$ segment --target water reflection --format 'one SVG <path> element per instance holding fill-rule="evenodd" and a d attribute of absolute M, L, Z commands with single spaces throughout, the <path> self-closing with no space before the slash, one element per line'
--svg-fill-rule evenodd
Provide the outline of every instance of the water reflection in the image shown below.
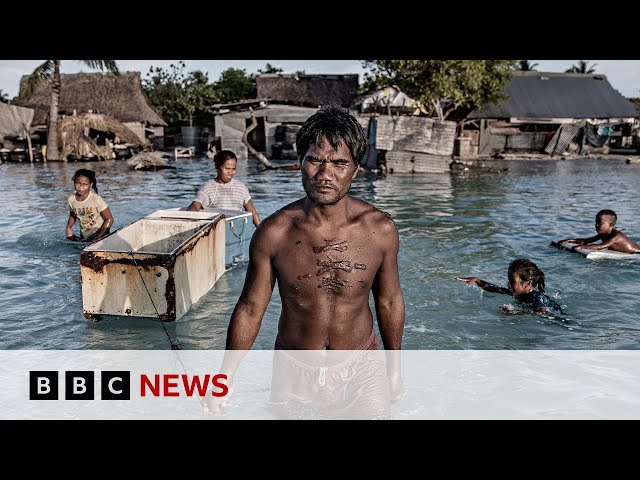
<path fill-rule="evenodd" d="M 614 260 L 593 261 L 548 247 L 551 239 L 593 235 L 595 213 L 609 207 L 618 213 L 618 224 L 630 237 L 640 241 L 640 218 L 634 208 L 640 202 L 640 167 L 613 160 L 553 160 L 496 162 L 496 168 L 509 168 L 501 173 L 464 172 L 456 174 L 360 174 L 354 181 L 351 193 L 392 214 L 398 226 L 401 240 L 399 266 L 407 310 L 404 349 L 639 349 L 640 317 L 637 306 L 637 265 Z M 68 213 L 65 200 L 73 190 L 72 175 L 78 167 L 95 169 L 99 190 L 111 208 L 118 229 L 156 210 L 187 206 L 200 185 L 214 175 L 213 163 L 204 157 L 177 161 L 174 169 L 146 172 L 129 170 L 125 162 L 4 164 L 0 168 L 0 349 L 168 349 L 168 335 L 184 349 L 223 349 L 229 319 L 244 282 L 246 258 L 240 259 L 180 321 L 162 325 L 153 319 L 117 317 L 96 324 L 83 318 L 79 254 L 82 244 L 71 244 L 63 238 Z M 455 282 L 454 276 L 477 276 L 504 286 L 509 262 L 518 257 L 528 257 L 545 272 L 547 293 L 562 303 L 574 326 L 531 315 L 507 316 L 498 310 L 506 298 Z M 265 171 L 256 161 L 239 160 L 238 177 L 248 185 L 255 205 L 263 218 L 304 194 L 299 171 Z M 276 287 L 253 348 L 272 349 L 281 307 Z"/>

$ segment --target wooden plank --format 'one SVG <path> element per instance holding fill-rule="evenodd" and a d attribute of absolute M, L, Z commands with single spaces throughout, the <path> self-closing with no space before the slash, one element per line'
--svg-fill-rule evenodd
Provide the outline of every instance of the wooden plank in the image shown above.
<path fill-rule="evenodd" d="M 450 170 L 451 157 L 447 156 L 433 155 L 416 152 L 397 150 L 393 150 L 386 153 L 386 162 L 387 170 L 391 173 L 448 173 Z"/>
<path fill-rule="evenodd" d="M 381 115 L 377 117 L 378 125 L 376 139 L 376 149 L 381 150 L 403 150 L 438 155 L 452 155 L 456 130 L 456 122 L 435 120 L 430 118 L 422 117 Z"/>
<path fill-rule="evenodd" d="M 425 148 L 425 152 L 434 155 L 438 155 L 451 156 L 453 153 L 454 144 L 456 133 L 456 123 L 449 121 L 441 121 L 437 120 L 433 123 L 431 143 Z"/>
<path fill-rule="evenodd" d="M 394 149 L 428 153 L 432 137 L 433 124 L 433 120 L 422 117 L 396 117 L 395 129 L 393 133 Z"/>
<path fill-rule="evenodd" d="M 375 147 L 379 150 L 385 150 L 389 151 L 394 149 L 394 124 L 395 118 L 381 115 L 377 117 L 377 121 L 376 142 Z"/>

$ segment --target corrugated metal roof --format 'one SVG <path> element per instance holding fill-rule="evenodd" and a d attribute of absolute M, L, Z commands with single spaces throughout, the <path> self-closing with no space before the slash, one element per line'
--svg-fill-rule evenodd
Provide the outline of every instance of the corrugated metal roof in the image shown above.
<path fill-rule="evenodd" d="M 514 72 L 513 78 L 504 90 L 508 98 L 499 104 L 488 103 L 470 113 L 467 118 L 589 118 L 614 118 L 639 116 L 635 106 L 611 86 L 605 75 L 597 74 L 527 72 Z"/>

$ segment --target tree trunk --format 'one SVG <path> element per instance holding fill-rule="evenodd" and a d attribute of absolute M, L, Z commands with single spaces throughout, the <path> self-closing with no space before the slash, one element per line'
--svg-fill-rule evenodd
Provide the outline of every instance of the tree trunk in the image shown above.
<path fill-rule="evenodd" d="M 252 121 L 251 125 L 245 128 L 242 138 L 242 143 L 246 145 L 250 153 L 254 155 L 264 166 L 271 169 L 273 167 L 267 158 L 261 153 L 256 150 L 249 144 L 248 139 L 248 134 L 258 126 L 257 122 L 254 115 L 252 107 L 250 108 L 251 120 Z"/>
<path fill-rule="evenodd" d="M 58 136 L 57 128 L 58 118 L 58 111 L 61 87 L 60 66 L 60 60 L 54 60 L 54 73 L 52 81 L 52 87 L 51 100 L 49 114 L 48 128 L 47 149 L 47 160 L 52 161 L 59 161 Z"/>

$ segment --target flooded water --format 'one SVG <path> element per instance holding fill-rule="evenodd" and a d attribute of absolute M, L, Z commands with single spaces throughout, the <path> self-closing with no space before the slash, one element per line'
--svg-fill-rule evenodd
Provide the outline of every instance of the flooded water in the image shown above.
<path fill-rule="evenodd" d="M 510 169 L 505 172 L 420 175 L 396 174 L 383 177 L 368 173 L 355 179 L 351 193 L 392 214 L 400 230 L 400 278 L 406 304 L 406 320 L 403 349 L 640 349 L 639 262 L 619 260 L 591 260 L 549 247 L 549 241 L 572 236 L 593 236 L 595 213 L 605 207 L 618 213 L 618 228 L 640 242 L 640 166 L 613 160 L 519 161 L 504 163 Z M 78 167 L 96 170 L 99 192 L 109 204 L 117 229 L 157 210 L 189 205 L 199 185 L 214 174 L 212 162 L 204 158 L 175 162 L 176 169 L 147 172 L 129 170 L 125 162 L 0 164 L 0 349 L 168 349 L 168 336 L 182 349 L 224 349 L 227 324 L 244 282 L 247 261 L 242 261 L 223 275 L 213 288 L 177 322 L 164 323 L 148 318 L 110 317 L 94 324 L 83 317 L 79 255 L 82 246 L 65 240 L 64 230 L 68 216 L 66 198 L 73 192 L 72 175 Z M 514 302 L 509 296 L 489 293 L 454 280 L 455 276 L 476 276 L 506 287 L 508 262 L 519 257 L 529 257 L 546 273 L 546 292 L 565 308 L 561 319 L 526 314 L 508 317 L 499 310 L 500 305 Z M 255 160 L 239 160 L 238 177 L 246 183 L 262 218 L 304 194 L 298 171 L 262 171 Z M 276 288 L 253 348 L 271 350 L 275 338 L 280 305 Z"/>

